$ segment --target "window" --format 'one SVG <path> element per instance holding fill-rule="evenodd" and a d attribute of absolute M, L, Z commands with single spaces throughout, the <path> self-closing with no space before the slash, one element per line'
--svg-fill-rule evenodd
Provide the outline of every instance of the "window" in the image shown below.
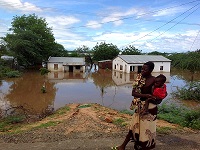
<path fill-rule="evenodd" d="M 163 66 L 160 66 L 160 70 L 163 70 Z"/>
<path fill-rule="evenodd" d="M 120 70 L 123 70 L 123 66 L 121 64 L 120 66 Z"/>
<path fill-rule="evenodd" d="M 58 78 L 58 72 L 54 72 L 54 78 Z"/>
<path fill-rule="evenodd" d="M 120 77 L 122 80 L 123 75 L 124 74 L 120 73 Z"/>
<path fill-rule="evenodd" d="M 75 68 L 80 70 L 81 67 L 79 66 L 75 66 L 77 67 Z"/>
<path fill-rule="evenodd" d="M 134 66 L 130 66 L 130 70 L 131 72 L 134 71 Z"/>
<path fill-rule="evenodd" d="M 54 64 L 54 70 L 58 70 L 58 64 Z"/>
<path fill-rule="evenodd" d="M 116 70 L 116 66 L 115 64 L 115 68 Z"/>

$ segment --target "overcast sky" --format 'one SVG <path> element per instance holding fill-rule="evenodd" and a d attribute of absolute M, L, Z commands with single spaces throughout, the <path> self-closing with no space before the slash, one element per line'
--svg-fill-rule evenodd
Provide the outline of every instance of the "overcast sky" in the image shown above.
<path fill-rule="evenodd" d="M 97 43 L 103 42 L 115 44 L 120 49 L 122 49 L 129 45 L 132 45 L 144 52 L 150 52 L 154 51 L 165 52 L 182 52 L 193 51 L 200 48 L 200 4 L 200 0 L 130 0 L 0 0 L 0 37 L 5 36 L 10 26 L 14 15 L 20 16 L 24 14 L 28 15 L 34 13 L 39 17 L 45 18 L 50 27 L 52 27 L 54 36 L 57 42 L 63 45 L 68 50 L 73 50 L 78 47 L 85 45 L 92 49 Z"/>

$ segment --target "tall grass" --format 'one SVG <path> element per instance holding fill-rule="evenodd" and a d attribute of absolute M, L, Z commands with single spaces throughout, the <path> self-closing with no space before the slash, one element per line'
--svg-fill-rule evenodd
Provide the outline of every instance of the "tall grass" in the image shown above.
<path fill-rule="evenodd" d="M 168 122 L 178 124 L 184 127 L 189 127 L 195 129 L 200 129 L 200 109 L 194 110 L 189 109 L 182 107 L 181 107 L 174 105 L 163 104 L 158 107 L 159 112 L 158 113 L 158 119 L 160 119 L 168 121 Z"/>
<path fill-rule="evenodd" d="M 180 99 L 187 100 L 193 100 L 200 101 L 200 82 L 191 82 L 187 84 L 183 87 L 179 89 L 175 92 L 172 93 L 174 96 Z"/>

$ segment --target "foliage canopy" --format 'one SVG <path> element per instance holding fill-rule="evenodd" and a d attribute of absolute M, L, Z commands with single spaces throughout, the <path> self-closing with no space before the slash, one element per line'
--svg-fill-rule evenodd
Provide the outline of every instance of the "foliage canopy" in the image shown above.
<path fill-rule="evenodd" d="M 31 15 L 15 16 L 11 24 L 13 26 L 9 29 L 12 33 L 7 34 L 6 37 L 2 38 L 4 40 L 9 51 L 12 51 L 14 55 L 17 59 L 19 64 L 22 65 L 27 66 L 32 65 L 41 64 L 42 61 L 46 61 L 47 60 L 49 56 L 63 56 L 67 55 L 67 51 L 65 51 L 64 47 L 61 45 L 55 42 L 55 39 L 51 29 L 44 18 L 40 18 L 34 14 Z"/>
<path fill-rule="evenodd" d="M 106 60 L 115 58 L 117 55 L 118 57 L 118 55 L 120 51 L 117 47 L 118 46 L 111 44 L 113 43 L 109 44 L 104 43 L 106 42 L 101 42 L 100 44 L 96 43 L 98 44 L 94 47 L 93 46 L 92 52 L 93 50 L 93 60 L 97 61 L 102 60 Z"/>
<path fill-rule="evenodd" d="M 200 52 L 196 51 L 195 52 L 179 53 L 172 54 L 172 55 L 168 57 L 168 58 L 172 60 L 172 66 L 177 68 L 191 71 L 193 73 L 200 70 L 200 62 L 199 60 L 200 56 Z"/>
<path fill-rule="evenodd" d="M 141 53 L 142 51 L 137 49 L 132 45 L 130 45 L 123 50 L 122 51 L 122 55 L 141 55 Z"/>

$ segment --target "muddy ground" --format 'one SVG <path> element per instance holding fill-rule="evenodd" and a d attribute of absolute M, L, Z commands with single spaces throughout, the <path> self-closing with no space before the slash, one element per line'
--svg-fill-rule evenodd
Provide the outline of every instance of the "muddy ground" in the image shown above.
<path fill-rule="evenodd" d="M 101 150 L 109 150 L 113 146 L 121 144 L 128 130 L 128 123 L 131 118 L 131 115 L 117 112 L 118 111 L 104 107 L 98 104 L 68 104 L 65 108 L 58 111 L 54 114 L 38 122 L 25 125 L 19 129 L 11 130 L 7 133 L 0 133 L 0 150 L 23 150 L 27 149 L 36 150 L 71 150 L 75 149 L 88 150 L 93 150 L 97 149 Z M 158 120 L 157 124 L 158 128 L 157 138 L 156 140 L 157 144 L 156 149 L 159 150 L 167 150 L 171 149 L 176 150 L 200 150 L 200 131 L 196 131 L 186 128 L 182 128 L 177 125 L 168 123 L 164 121 Z M 133 143 L 131 142 L 127 145 L 127 150 L 133 149 Z"/>

